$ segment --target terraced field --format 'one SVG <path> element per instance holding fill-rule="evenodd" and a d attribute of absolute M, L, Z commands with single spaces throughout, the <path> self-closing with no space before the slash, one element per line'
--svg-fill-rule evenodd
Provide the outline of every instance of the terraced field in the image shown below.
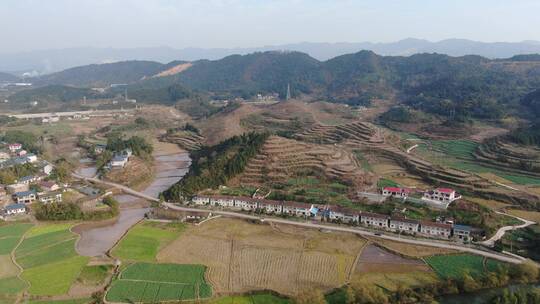
<path fill-rule="evenodd" d="M 372 124 L 364 122 L 353 122 L 334 126 L 317 124 L 311 128 L 296 135 L 296 138 L 305 141 L 322 144 L 328 144 L 345 143 L 351 146 L 380 143 L 384 142 L 384 140 L 377 128 L 372 125 Z"/>
<path fill-rule="evenodd" d="M 343 285 L 349 278 L 353 270 L 354 262 L 365 241 L 355 235 L 343 234 L 323 234 L 317 231 L 301 229 L 287 226 L 272 227 L 267 225 L 254 225 L 243 221 L 230 219 L 216 219 L 201 226 L 191 227 L 177 239 L 159 253 L 157 259 L 159 263 L 202 264 L 208 267 L 208 281 L 213 285 L 216 292 L 229 292 L 240 293 L 256 290 L 272 290 L 287 295 L 293 295 L 302 290 L 316 287 L 327 290 Z"/>
<path fill-rule="evenodd" d="M 177 144 L 184 149 L 188 151 L 192 151 L 200 149 L 201 146 L 205 140 L 204 137 L 194 132 L 188 131 L 177 131 L 175 132 L 169 133 L 164 136 L 162 140 L 168 142 Z"/>
<path fill-rule="evenodd" d="M 15 256 L 17 261 L 23 268 L 22 278 L 30 284 L 28 291 L 33 295 L 58 295 L 67 293 L 70 287 L 80 274 L 81 270 L 88 262 L 88 258 L 84 257 L 78 256 L 74 248 L 77 237 L 77 235 L 69 231 L 71 224 L 49 224 L 51 225 L 35 226 L 29 231 L 20 245 L 15 252 Z"/>
<path fill-rule="evenodd" d="M 201 265 L 156 264 L 144 263 L 137 263 L 127 267 L 126 269 L 122 271 L 118 279 L 113 282 L 110 289 L 106 295 L 106 300 L 116 302 L 141 303 L 154 303 L 162 301 L 174 301 L 200 299 L 208 298 L 212 296 L 212 287 L 206 283 L 204 276 L 205 271 L 205 267 Z"/>
<path fill-rule="evenodd" d="M 334 179 L 339 180 L 351 185 L 356 189 L 360 189 L 371 186 L 373 182 L 371 174 L 362 170 L 353 154 L 329 145 L 318 145 L 301 142 L 276 136 L 271 136 L 266 142 L 258 155 L 250 160 L 239 180 L 241 184 L 248 185 L 261 185 L 284 181 L 295 177 L 299 174 L 309 172 L 316 172 L 324 176 L 329 179 Z"/>

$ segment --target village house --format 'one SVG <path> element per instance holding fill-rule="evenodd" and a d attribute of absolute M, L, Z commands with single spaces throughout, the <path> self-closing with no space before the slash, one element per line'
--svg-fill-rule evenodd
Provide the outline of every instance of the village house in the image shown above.
<path fill-rule="evenodd" d="M 36 182 L 40 179 L 39 178 L 38 176 L 23 176 L 25 177 L 21 177 L 17 182 L 21 184 L 25 184 L 28 185 Z"/>
<path fill-rule="evenodd" d="M 27 155 L 27 151 L 25 150 L 20 150 L 16 152 L 16 155 L 20 157 L 26 156 Z"/>
<path fill-rule="evenodd" d="M 4 214 L 8 216 L 11 215 L 22 214 L 26 213 L 26 206 L 23 204 L 9 204 L 11 205 L 7 205 L 4 209 Z"/>
<path fill-rule="evenodd" d="M 209 197 L 201 196 L 194 196 L 191 201 L 196 205 L 208 205 L 210 203 L 210 199 Z"/>
<path fill-rule="evenodd" d="M 18 192 L 28 191 L 29 190 L 29 186 L 28 184 L 14 183 L 16 184 L 11 184 L 7 186 L 6 187 L 7 192 L 11 194 Z"/>
<path fill-rule="evenodd" d="M 411 192 L 410 189 L 395 187 L 384 187 L 382 190 L 382 195 L 385 196 L 391 196 L 401 198 L 407 198 Z"/>
<path fill-rule="evenodd" d="M 13 143 L 8 145 L 8 149 L 13 153 L 14 153 L 19 150 L 22 149 L 22 145 L 19 143 Z"/>
<path fill-rule="evenodd" d="M 306 203 L 287 201 L 283 203 L 283 214 L 286 214 L 294 216 L 310 216 L 311 214 L 310 210 L 311 210 L 312 205 Z"/>
<path fill-rule="evenodd" d="M 36 155 L 32 153 L 28 153 L 26 156 L 26 158 L 29 163 L 33 163 L 37 161 L 37 157 Z"/>
<path fill-rule="evenodd" d="M 251 199 L 253 198 L 241 197 L 236 197 L 235 200 L 235 207 L 239 209 L 249 211 L 253 211 L 257 209 L 258 207 L 258 205 L 257 200 Z"/>
<path fill-rule="evenodd" d="M 14 193 L 13 197 L 14 199 L 17 203 L 21 203 L 28 204 L 34 202 L 36 199 L 36 195 L 35 191 L 21 191 L 23 192 L 18 192 Z"/>
<path fill-rule="evenodd" d="M 209 202 L 211 206 L 219 206 L 227 208 L 231 208 L 235 206 L 235 198 L 231 196 L 211 196 Z"/>
<path fill-rule="evenodd" d="M 373 213 L 363 212 L 360 214 L 361 218 L 361 223 L 365 225 L 374 227 L 383 228 L 388 228 L 388 223 L 389 217 L 390 216 Z"/>
<path fill-rule="evenodd" d="M 110 167 L 113 168 L 122 168 L 126 165 L 128 161 L 128 157 L 121 155 L 115 155 L 110 162 Z"/>
<path fill-rule="evenodd" d="M 261 200 L 258 205 L 258 208 L 269 214 L 281 214 L 283 211 L 283 202 L 279 201 L 271 200 Z"/>
<path fill-rule="evenodd" d="M 42 204 L 57 203 L 62 202 L 62 193 L 60 192 L 54 191 L 56 192 L 51 192 L 41 193 L 37 196 L 39 196 L 39 202 L 44 203 Z"/>
<path fill-rule="evenodd" d="M 44 181 L 39 184 L 40 188 L 44 191 L 50 192 L 51 191 L 56 191 L 60 189 L 60 187 L 56 182 L 52 181 Z"/>
<path fill-rule="evenodd" d="M 418 232 L 419 226 L 420 225 L 418 221 L 397 217 L 392 217 L 390 220 L 390 226 L 389 228 L 393 231 L 400 231 L 409 233 L 413 233 Z"/>
<path fill-rule="evenodd" d="M 335 205 L 331 205 L 326 208 L 325 213 L 326 216 L 329 220 L 334 221 L 340 221 L 346 223 L 359 223 L 360 221 L 360 215 L 358 211 L 347 208 L 342 207 Z"/>
<path fill-rule="evenodd" d="M 472 227 L 465 225 L 459 225 L 455 224 L 453 228 L 454 238 L 455 238 L 459 240 L 469 241 L 471 238 L 471 233 Z"/>
<path fill-rule="evenodd" d="M 41 172 L 47 175 L 49 175 L 51 174 L 53 170 L 53 166 L 49 163 L 45 161 L 42 163 Z"/>
<path fill-rule="evenodd" d="M 2 162 L 7 160 L 11 157 L 10 156 L 8 153 L 1 151 L 0 151 L 0 162 Z"/>
<path fill-rule="evenodd" d="M 461 198 L 462 197 L 458 194 L 457 194 L 455 190 L 448 188 L 438 188 L 433 190 L 425 192 L 422 199 L 441 202 L 446 203 L 450 203 Z"/>
<path fill-rule="evenodd" d="M 428 236 L 432 236 L 442 238 L 449 238 L 451 234 L 452 229 L 452 225 L 451 224 L 432 222 L 425 221 L 421 222 L 421 228 L 420 232 L 423 234 Z"/>

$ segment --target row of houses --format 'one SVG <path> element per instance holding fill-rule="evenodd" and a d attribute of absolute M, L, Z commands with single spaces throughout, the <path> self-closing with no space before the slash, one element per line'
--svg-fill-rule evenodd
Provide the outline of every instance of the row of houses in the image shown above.
<path fill-rule="evenodd" d="M 450 222 L 443 222 L 421 221 L 367 212 L 363 212 L 356 210 L 335 205 L 317 205 L 297 202 L 269 200 L 265 199 L 256 199 L 248 197 L 222 196 L 195 196 L 191 201 L 196 205 L 203 206 L 203 205 L 247 211 L 261 211 L 269 214 L 273 214 L 326 219 L 330 221 L 354 224 L 360 224 L 369 227 L 403 233 L 410 234 L 421 234 L 427 236 L 447 239 L 453 236 L 457 239 L 470 240 L 471 227 L 463 225 L 455 225 Z"/>
<path fill-rule="evenodd" d="M 444 203 L 450 203 L 461 198 L 461 196 L 454 189 L 448 188 L 438 188 L 436 189 L 430 190 L 423 192 L 422 199 L 432 201 Z M 390 196 L 400 198 L 406 198 L 410 196 L 413 190 L 407 188 L 395 187 L 384 187 L 381 192 L 383 196 Z"/>

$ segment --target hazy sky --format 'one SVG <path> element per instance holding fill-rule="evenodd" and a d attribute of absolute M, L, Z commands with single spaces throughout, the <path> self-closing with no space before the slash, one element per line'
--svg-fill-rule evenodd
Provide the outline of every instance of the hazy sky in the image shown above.
<path fill-rule="evenodd" d="M 437 40 L 449 38 L 464 38 L 483 41 L 507 41 L 540 40 L 540 0 L 356 0 L 168 0 L 0 0 L 0 52 L 88 46 L 101 47 L 134 47 L 169 46 L 177 48 L 190 47 L 250 47 L 301 42 L 359 42 L 363 41 L 388 42 L 410 37 Z"/>

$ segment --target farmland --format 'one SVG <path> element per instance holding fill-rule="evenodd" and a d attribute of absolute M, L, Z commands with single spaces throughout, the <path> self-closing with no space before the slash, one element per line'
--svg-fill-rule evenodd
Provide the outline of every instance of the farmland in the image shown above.
<path fill-rule="evenodd" d="M 285 295 L 293 295 L 304 289 L 316 287 L 327 290 L 343 285 L 348 280 L 353 269 L 355 258 L 366 241 L 354 235 L 333 233 L 326 234 L 311 230 L 307 230 L 289 226 L 274 226 L 251 224 L 243 221 L 230 219 L 217 219 L 200 226 L 189 227 L 187 231 L 160 252 L 157 257 L 158 262 L 185 264 L 202 264 L 208 266 L 208 279 L 217 292 L 229 292 L 240 293 L 256 290 L 273 290 Z"/>
<path fill-rule="evenodd" d="M 485 271 L 495 271 L 500 263 L 489 259 L 485 261 L 483 257 L 474 255 L 462 254 L 456 255 L 433 256 L 426 258 L 426 262 L 430 265 L 441 278 L 459 278 L 463 276 L 463 274 L 467 273 L 474 277 L 482 276 Z"/>
<path fill-rule="evenodd" d="M 137 263 L 127 267 L 120 275 L 118 280 L 114 281 L 106 296 L 108 301 L 125 302 L 148 302 L 180 300 L 187 300 L 207 298 L 212 296 L 212 287 L 206 283 L 204 277 L 205 267 L 201 265 L 154 264 L 146 263 Z"/>
<path fill-rule="evenodd" d="M 143 261 L 149 262 L 154 261 L 157 254 L 160 249 L 178 237 L 184 228 L 181 224 L 150 222 L 141 222 L 131 229 L 130 229 L 128 233 L 113 250 L 112 254 L 117 257 L 124 260 Z"/>
<path fill-rule="evenodd" d="M 283 298 L 270 294 L 252 294 L 254 295 L 234 296 L 228 296 L 209 301 L 208 304 L 288 304 L 293 303 L 289 299 Z"/>
<path fill-rule="evenodd" d="M 88 259 L 77 255 L 74 248 L 75 243 L 77 236 L 69 231 L 71 224 L 49 224 L 51 225 L 36 226 L 31 229 L 15 252 L 15 256 L 18 262 L 24 269 L 22 274 L 22 278 L 30 283 L 29 293 L 33 295 L 57 295 L 67 293 L 70 287 L 79 275 L 83 266 L 87 263 Z"/>
<path fill-rule="evenodd" d="M 20 271 L 18 267 L 12 262 L 10 254 L 15 248 L 26 231 L 32 227 L 32 224 L 26 223 L 16 223 L 14 224 L 8 224 L 0 226 L 0 303 L 7 303 L 12 302 L 15 296 L 29 286 L 26 283 L 17 277 Z"/>

